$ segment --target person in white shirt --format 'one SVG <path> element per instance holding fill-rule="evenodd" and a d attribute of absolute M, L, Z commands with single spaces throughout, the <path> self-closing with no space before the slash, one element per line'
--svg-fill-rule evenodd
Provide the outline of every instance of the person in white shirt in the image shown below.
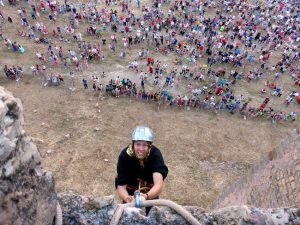
<path fill-rule="evenodd" d="M 69 75 L 70 75 L 70 85 L 69 90 L 74 91 L 75 91 L 75 76 L 74 72 L 71 71 Z"/>
<path fill-rule="evenodd" d="M 36 74 L 36 68 L 33 64 L 30 68 L 31 68 L 32 74 L 32 78 L 34 78 Z"/>

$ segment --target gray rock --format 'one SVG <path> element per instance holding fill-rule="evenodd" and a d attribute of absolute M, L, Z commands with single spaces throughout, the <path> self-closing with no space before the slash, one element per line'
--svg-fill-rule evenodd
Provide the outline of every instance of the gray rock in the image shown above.
<path fill-rule="evenodd" d="M 10 140 L 3 135 L 0 135 L 0 162 L 4 162 L 15 148 L 15 143 L 10 141 Z"/>
<path fill-rule="evenodd" d="M 113 204 L 115 199 L 114 200 L 114 195 L 109 195 L 111 196 L 97 197 L 93 200 L 97 203 L 98 203 L 98 209 L 100 209 L 104 207 L 109 206 Z"/>
<path fill-rule="evenodd" d="M 201 207 L 190 207 L 185 207 L 201 224 L 210 225 L 225 225 L 232 224 L 236 225 L 253 224 L 277 225 L 282 224 L 289 224 L 285 221 L 295 221 L 300 220 L 300 209 L 287 209 L 277 210 L 271 214 L 270 210 L 266 210 L 245 206 L 236 206 L 225 208 L 212 212 L 206 212 Z M 117 207 L 116 203 L 113 200 L 113 196 L 103 197 L 81 196 L 74 193 L 59 193 L 59 201 L 63 209 L 64 224 L 79 224 L 83 225 L 94 224 L 101 224 L 108 225 Z M 146 217 L 145 209 L 131 208 L 126 208 L 119 222 L 119 225 L 159 225 L 163 224 L 182 225 L 187 225 L 189 224 L 184 218 L 168 207 L 158 207 L 154 206 Z M 278 217 L 284 218 L 284 220 L 278 220 Z M 102 205 L 103 201 L 105 204 Z"/>
<path fill-rule="evenodd" d="M 8 92 L 4 88 L 0 87 L 0 224 L 29 225 L 51 225 L 56 213 L 56 196 L 54 180 L 51 174 L 44 171 L 40 166 L 41 158 L 39 153 L 36 147 L 26 135 L 23 129 L 23 121 L 22 106 L 20 100 L 15 98 Z"/>

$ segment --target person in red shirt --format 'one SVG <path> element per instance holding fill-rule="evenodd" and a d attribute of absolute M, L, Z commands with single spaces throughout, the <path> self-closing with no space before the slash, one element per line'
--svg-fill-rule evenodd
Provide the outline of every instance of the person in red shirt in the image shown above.
<path fill-rule="evenodd" d="M 217 88 L 216 95 L 220 95 L 222 92 L 222 86 L 220 86 Z"/>
<path fill-rule="evenodd" d="M 152 59 L 151 57 L 147 57 L 147 65 L 148 67 L 151 63 Z"/>
<path fill-rule="evenodd" d="M 151 66 L 148 67 L 148 72 L 151 74 L 153 74 L 153 67 Z"/>

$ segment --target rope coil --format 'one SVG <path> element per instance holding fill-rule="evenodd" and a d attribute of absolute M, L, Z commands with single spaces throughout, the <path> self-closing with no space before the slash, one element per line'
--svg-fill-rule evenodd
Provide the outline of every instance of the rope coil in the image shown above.
<path fill-rule="evenodd" d="M 140 203 L 140 207 L 148 207 L 156 205 L 159 206 L 165 206 L 169 207 L 175 211 L 188 221 L 191 225 L 201 225 L 199 221 L 189 212 L 181 206 L 169 200 L 163 199 L 159 199 L 157 200 L 151 200 L 141 201 Z M 118 225 L 120 219 L 122 215 L 125 208 L 130 207 L 135 207 L 135 203 L 128 203 L 124 204 L 119 204 L 114 214 L 110 223 L 110 225 Z"/>

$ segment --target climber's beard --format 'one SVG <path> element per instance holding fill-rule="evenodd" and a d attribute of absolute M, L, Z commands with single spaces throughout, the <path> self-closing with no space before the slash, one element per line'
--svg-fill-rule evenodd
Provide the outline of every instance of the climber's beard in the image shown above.
<path fill-rule="evenodd" d="M 142 160 L 146 159 L 149 153 L 149 150 L 145 151 L 135 151 L 135 155 L 137 159 Z"/>
<path fill-rule="evenodd" d="M 150 150 L 150 144 L 148 142 L 144 141 L 135 141 L 133 144 L 134 153 L 137 159 L 142 160 L 146 159 L 148 157 Z"/>
<path fill-rule="evenodd" d="M 149 155 L 150 150 L 148 150 L 146 151 L 141 153 L 137 152 L 135 152 L 135 155 L 138 160 L 141 167 L 144 168 L 148 157 Z"/>

